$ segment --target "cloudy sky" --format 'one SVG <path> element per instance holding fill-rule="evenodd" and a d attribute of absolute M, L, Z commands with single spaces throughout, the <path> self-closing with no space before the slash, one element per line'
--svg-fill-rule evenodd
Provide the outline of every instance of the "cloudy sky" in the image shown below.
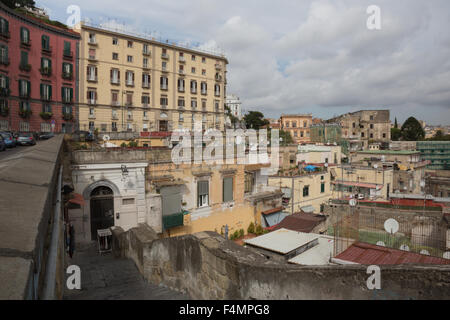
<path fill-rule="evenodd" d="M 391 120 L 397 117 L 400 123 L 412 115 L 431 124 L 450 124 L 450 0 L 238 0 L 128 0 L 37 0 L 37 5 L 48 8 L 52 18 L 65 22 L 69 16 L 66 12 L 68 5 L 79 5 L 82 19 L 89 19 L 94 23 L 107 23 L 111 25 L 125 25 L 127 29 L 153 34 L 164 39 L 186 43 L 208 49 L 222 50 L 228 58 L 228 92 L 240 96 L 245 110 L 260 110 L 268 117 L 277 117 L 282 113 L 311 113 L 315 116 L 326 119 L 338 114 L 363 109 L 387 108 L 391 110 Z M 365 11 L 369 5 L 377 5 L 381 10 L 381 30 L 369 30 L 365 24 L 370 15 Z"/>

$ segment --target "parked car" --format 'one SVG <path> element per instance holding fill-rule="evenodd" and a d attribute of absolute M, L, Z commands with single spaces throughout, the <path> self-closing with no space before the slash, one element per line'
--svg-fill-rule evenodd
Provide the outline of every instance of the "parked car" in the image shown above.
<path fill-rule="evenodd" d="M 5 151 L 6 149 L 6 143 L 5 145 L 4 139 L 2 135 L 0 135 L 0 151 Z"/>
<path fill-rule="evenodd" d="M 27 132 L 23 133 L 19 133 L 18 140 L 18 144 L 23 145 L 35 145 L 36 143 L 33 133 Z"/>
<path fill-rule="evenodd" d="M 8 132 L 0 132 L 0 134 L 2 137 L 6 146 L 6 147 L 11 148 L 16 147 L 16 140 L 12 134 Z"/>
<path fill-rule="evenodd" d="M 54 137 L 54 133 L 50 133 L 52 132 L 48 133 L 44 133 L 39 136 L 40 141 L 41 140 L 45 140 L 50 139 Z"/>

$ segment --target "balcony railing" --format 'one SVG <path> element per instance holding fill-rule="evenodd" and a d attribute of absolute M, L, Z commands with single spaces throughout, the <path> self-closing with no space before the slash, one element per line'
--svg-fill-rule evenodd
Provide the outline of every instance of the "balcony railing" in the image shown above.
<path fill-rule="evenodd" d="M 97 46 L 98 44 L 96 41 L 96 39 L 89 39 L 88 42 L 89 45 Z"/>
<path fill-rule="evenodd" d="M 202 95 L 206 95 L 207 94 L 207 90 L 203 90 L 202 88 L 201 93 Z"/>
<path fill-rule="evenodd" d="M 183 63 L 186 62 L 185 58 L 182 56 L 179 57 L 179 62 Z"/>
<path fill-rule="evenodd" d="M 165 59 L 169 59 L 169 55 L 166 53 L 162 53 L 161 56 L 161 58 Z"/>
<path fill-rule="evenodd" d="M 27 47 L 31 46 L 31 40 L 29 39 L 22 39 L 20 42 L 21 45 Z"/>
<path fill-rule="evenodd" d="M 221 64 L 215 64 L 216 71 L 217 70 L 221 70 L 222 68 Z"/>
<path fill-rule="evenodd" d="M 120 81 L 117 79 L 112 79 L 110 80 L 111 84 L 116 85 L 120 85 Z"/>
<path fill-rule="evenodd" d="M 52 74 L 52 69 L 49 67 L 42 67 L 41 69 L 40 67 L 40 72 L 42 75 L 49 76 Z"/>
<path fill-rule="evenodd" d="M 20 63 L 19 68 L 22 72 L 23 71 L 29 72 L 31 69 L 31 65 L 29 64 Z"/>
<path fill-rule="evenodd" d="M 95 117 L 96 119 L 95 114 L 89 114 L 88 117 L 90 119 L 95 119 Z"/>
<path fill-rule="evenodd" d="M 127 80 L 126 82 L 126 86 L 134 86 L 134 81 Z"/>
<path fill-rule="evenodd" d="M 185 92 L 185 88 L 183 87 L 178 87 L 178 92 Z"/>
<path fill-rule="evenodd" d="M 119 101 L 114 101 L 114 99 L 111 103 L 112 106 L 120 106 L 120 105 Z"/>
<path fill-rule="evenodd" d="M 63 72 L 62 74 L 62 78 L 66 80 L 72 80 L 72 76 L 73 76 L 71 72 Z"/>
<path fill-rule="evenodd" d="M 63 57 L 67 59 L 72 59 L 73 57 L 73 53 L 72 51 L 64 50 L 63 51 Z"/>
<path fill-rule="evenodd" d="M 91 61 L 95 61 L 93 62 L 97 61 L 97 60 L 96 56 L 89 55 L 88 60 Z"/>
<path fill-rule="evenodd" d="M 9 96 L 11 92 L 12 91 L 8 88 L 0 88 L 0 96 Z"/>
<path fill-rule="evenodd" d="M 163 66 L 162 68 L 162 72 L 168 72 L 168 68 Z"/>
<path fill-rule="evenodd" d="M 98 77 L 96 76 L 89 76 L 87 79 L 88 82 L 98 82 Z"/>
<path fill-rule="evenodd" d="M 143 82 L 142 87 L 145 88 L 150 88 L 150 83 Z"/>
<path fill-rule="evenodd" d="M 178 73 L 182 75 L 186 74 L 185 73 L 185 71 L 183 69 L 179 69 Z"/>
<path fill-rule="evenodd" d="M 222 76 L 220 75 L 216 75 L 215 78 L 215 80 L 219 82 L 222 81 Z"/>
<path fill-rule="evenodd" d="M 196 94 L 197 93 L 197 89 L 195 88 L 191 88 L 191 93 Z"/>
<path fill-rule="evenodd" d="M 3 57 L 1 57 L 0 60 L 0 64 L 8 66 L 10 63 L 10 62 L 9 58 Z"/>
<path fill-rule="evenodd" d="M 142 107 L 144 108 L 148 108 L 149 107 L 149 103 L 142 103 Z"/>
<path fill-rule="evenodd" d="M 151 56 L 151 54 L 150 50 L 143 50 L 143 52 L 142 52 L 144 56 Z"/>
<path fill-rule="evenodd" d="M 179 212 L 181 213 L 177 213 L 169 215 L 163 215 L 163 227 L 165 230 L 183 225 L 184 221 L 184 212 Z"/>
<path fill-rule="evenodd" d="M 118 120 L 119 119 L 117 114 L 112 114 L 112 120 Z"/>
<path fill-rule="evenodd" d="M 52 50 L 52 47 L 50 46 L 46 47 L 42 47 L 42 53 L 47 54 L 51 54 Z"/>
<path fill-rule="evenodd" d="M 91 105 L 96 105 L 96 99 L 88 99 L 88 104 Z"/>
<path fill-rule="evenodd" d="M 1 30 L 0 32 L 0 36 L 8 39 L 10 38 L 10 34 L 9 30 Z"/>
<path fill-rule="evenodd" d="M 166 85 L 161 85 L 161 90 L 168 90 L 168 86 Z"/>

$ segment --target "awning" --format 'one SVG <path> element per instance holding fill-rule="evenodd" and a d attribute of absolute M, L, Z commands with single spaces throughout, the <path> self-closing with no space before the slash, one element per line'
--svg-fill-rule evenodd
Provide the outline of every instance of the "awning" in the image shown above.
<path fill-rule="evenodd" d="M 312 205 L 308 205 L 308 206 L 301 207 L 300 209 L 304 212 L 309 213 L 313 213 L 314 211 L 314 207 Z"/>
<path fill-rule="evenodd" d="M 291 188 L 281 188 L 281 190 L 283 193 L 283 197 L 286 198 L 291 198 Z"/>
<path fill-rule="evenodd" d="M 81 194 L 75 193 L 74 193 L 72 198 L 68 201 L 68 203 L 77 204 L 77 205 L 84 206 L 85 202 L 83 196 Z"/>
<path fill-rule="evenodd" d="M 283 210 L 285 208 L 283 207 L 276 207 L 278 208 L 269 209 L 271 210 L 262 211 L 261 214 L 266 215 L 272 214 Z"/>
<path fill-rule="evenodd" d="M 280 211 L 277 212 L 263 215 L 264 219 L 266 223 L 266 227 L 271 227 L 276 225 L 280 223 L 287 215 L 287 213 Z"/>
<path fill-rule="evenodd" d="M 334 178 L 337 176 L 336 172 L 334 168 L 331 168 L 330 171 L 331 177 Z"/>
<path fill-rule="evenodd" d="M 332 184 L 338 184 L 346 186 L 351 186 L 365 188 L 373 189 L 377 189 L 378 190 L 382 188 L 382 185 L 378 184 L 366 183 L 355 182 L 347 181 L 333 181 Z"/>

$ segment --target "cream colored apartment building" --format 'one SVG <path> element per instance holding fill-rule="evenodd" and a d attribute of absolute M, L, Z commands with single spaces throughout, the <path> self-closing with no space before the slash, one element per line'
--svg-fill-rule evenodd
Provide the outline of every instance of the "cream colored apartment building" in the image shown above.
<path fill-rule="evenodd" d="M 159 41 L 132 36 L 127 34 L 114 32 L 82 23 L 80 27 L 81 38 L 79 67 L 80 73 L 79 96 L 79 120 L 80 130 L 97 130 L 101 132 L 143 132 L 170 131 L 183 128 L 192 129 L 194 122 L 201 122 L 203 129 L 213 128 L 224 129 L 224 107 L 226 91 L 226 66 L 228 62 L 225 57 L 202 52 Z"/>
<path fill-rule="evenodd" d="M 310 142 L 310 127 L 312 123 L 312 114 L 306 114 L 286 115 L 282 114 L 280 118 L 281 128 L 282 130 L 290 132 L 292 138 L 294 142 L 298 144 Z"/>

